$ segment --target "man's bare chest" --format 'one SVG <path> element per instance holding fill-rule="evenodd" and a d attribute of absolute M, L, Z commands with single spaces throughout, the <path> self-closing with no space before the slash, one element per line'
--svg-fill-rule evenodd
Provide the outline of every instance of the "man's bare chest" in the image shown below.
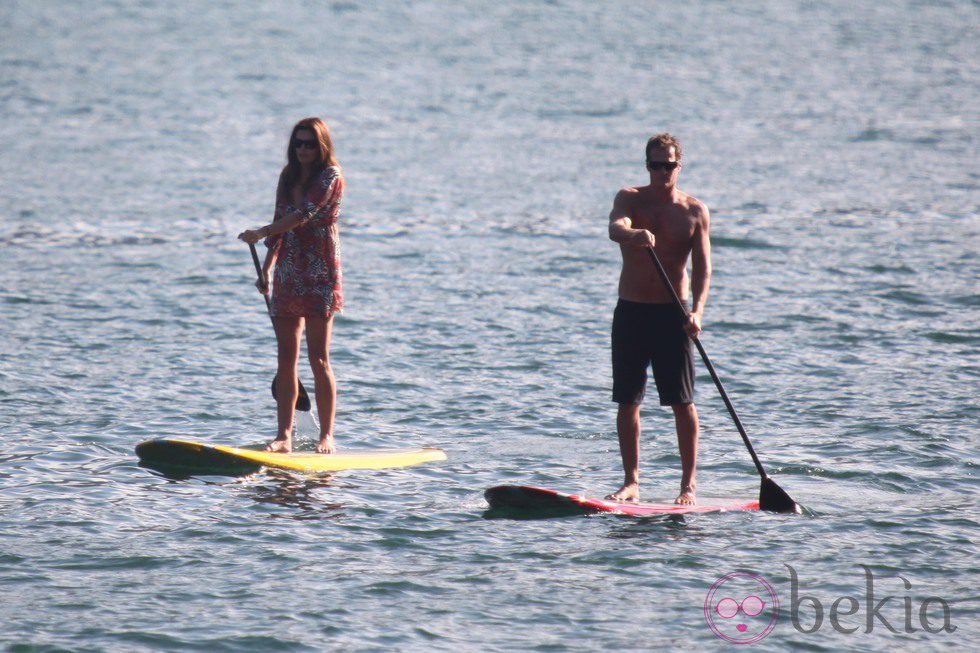
<path fill-rule="evenodd" d="M 691 238 L 696 228 L 696 218 L 688 208 L 674 205 L 666 207 L 635 206 L 632 211 L 631 220 L 633 228 L 647 229 L 659 237 L 674 240 L 687 240 Z"/>

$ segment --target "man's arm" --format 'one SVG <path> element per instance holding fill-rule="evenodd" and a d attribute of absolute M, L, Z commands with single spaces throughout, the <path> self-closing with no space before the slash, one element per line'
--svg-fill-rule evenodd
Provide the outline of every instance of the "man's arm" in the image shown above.
<path fill-rule="evenodd" d="M 690 319 L 686 328 L 691 337 L 696 337 L 701 330 L 701 322 L 710 287 L 710 280 L 712 272 L 710 238 L 710 217 L 708 208 L 699 202 L 697 206 L 698 216 L 697 223 L 692 240 L 692 278 L 691 285 L 693 301 Z"/>
<path fill-rule="evenodd" d="M 643 248 L 646 247 L 653 248 L 655 241 L 653 234 L 646 229 L 633 229 L 630 214 L 630 204 L 631 192 L 624 188 L 616 196 L 612 210 L 609 217 L 609 226 L 608 231 L 610 239 L 620 244 Z"/>

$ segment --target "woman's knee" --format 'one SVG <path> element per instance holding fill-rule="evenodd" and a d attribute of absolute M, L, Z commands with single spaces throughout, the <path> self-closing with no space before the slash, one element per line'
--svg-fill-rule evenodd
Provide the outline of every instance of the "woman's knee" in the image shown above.
<path fill-rule="evenodd" d="M 277 350 L 279 363 L 282 363 L 295 365 L 299 357 L 299 346 L 291 343 L 280 343 Z"/>
<path fill-rule="evenodd" d="M 328 376 L 332 374 L 332 370 L 328 354 L 315 352 L 311 352 L 309 355 L 309 361 L 313 372 L 315 376 Z"/>

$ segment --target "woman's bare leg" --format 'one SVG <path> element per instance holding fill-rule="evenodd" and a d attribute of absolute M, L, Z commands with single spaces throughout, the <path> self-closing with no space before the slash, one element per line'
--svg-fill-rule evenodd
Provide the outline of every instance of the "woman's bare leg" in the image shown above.
<path fill-rule="evenodd" d="M 274 318 L 273 322 L 276 330 L 278 347 L 278 365 L 276 390 L 277 396 L 277 415 L 278 425 L 276 438 L 266 447 L 267 451 L 287 453 L 292 450 L 292 436 L 295 414 L 295 406 L 298 395 L 298 384 L 297 365 L 303 328 L 303 318 L 282 316 Z"/>
<path fill-rule="evenodd" d="M 332 316 L 325 319 L 315 318 L 307 318 L 307 342 L 309 358 L 314 378 L 316 403 L 321 423 L 320 439 L 317 448 L 318 453 L 336 453 L 333 435 L 336 407 L 336 387 L 335 378 L 330 363 L 329 354 L 333 320 Z"/>

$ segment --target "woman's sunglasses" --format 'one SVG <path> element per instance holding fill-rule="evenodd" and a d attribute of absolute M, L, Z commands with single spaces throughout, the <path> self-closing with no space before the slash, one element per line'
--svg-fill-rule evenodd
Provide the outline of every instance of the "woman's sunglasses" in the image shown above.
<path fill-rule="evenodd" d="M 311 139 L 295 139 L 294 137 L 292 144 L 293 148 L 298 149 L 305 149 L 314 150 L 318 149 L 318 141 Z"/>

